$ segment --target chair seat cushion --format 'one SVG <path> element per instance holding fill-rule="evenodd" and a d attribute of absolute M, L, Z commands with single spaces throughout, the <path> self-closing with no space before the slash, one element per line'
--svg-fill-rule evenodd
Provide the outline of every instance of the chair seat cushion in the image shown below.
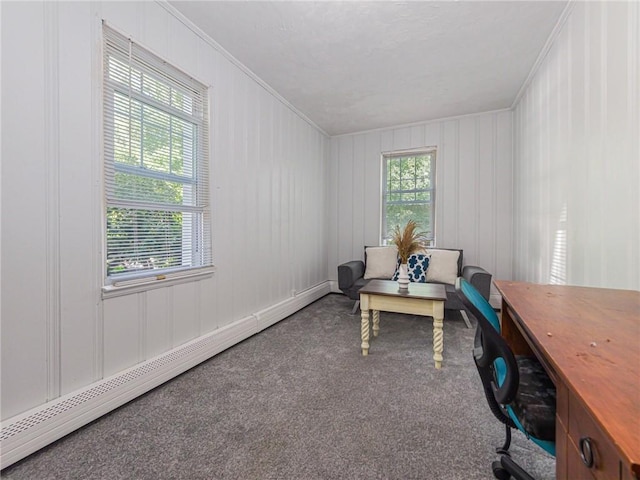
<path fill-rule="evenodd" d="M 510 405 L 526 432 L 537 439 L 551 441 L 555 441 L 556 388 L 544 370 L 541 364 L 535 357 L 525 356 L 516 356 L 520 378 L 518 390 L 516 397 Z"/>

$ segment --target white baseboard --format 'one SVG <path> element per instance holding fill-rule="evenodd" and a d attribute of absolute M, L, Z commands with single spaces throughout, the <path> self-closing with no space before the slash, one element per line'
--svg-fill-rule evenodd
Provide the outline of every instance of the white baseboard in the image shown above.
<path fill-rule="evenodd" d="M 327 281 L 320 284 L 300 292 L 294 292 L 292 297 L 284 301 L 270 307 L 255 314 L 257 321 L 258 332 L 289 316 L 327 294 L 331 293 L 330 282 Z"/>
<path fill-rule="evenodd" d="M 6 467 L 165 382 L 303 308 L 318 299 L 331 292 L 330 282 L 324 282 L 307 290 L 293 294 L 291 298 L 184 344 L 174 349 L 119 373 L 9 419 L 1 423 L 0 442 L 0 469 Z"/>

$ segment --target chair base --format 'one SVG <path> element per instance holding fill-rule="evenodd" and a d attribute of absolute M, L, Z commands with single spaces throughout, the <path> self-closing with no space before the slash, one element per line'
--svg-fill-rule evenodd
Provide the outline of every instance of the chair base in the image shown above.
<path fill-rule="evenodd" d="M 506 435 L 505 442 L 502 447 L 496 448 L 496 453 L 498 453 L 498 459 L 492 462 L 492 471 L 495 478 L 499 480 L 508 480 L 513 477 L 516 480 L 536 480 L 530 475 L 511 458 L 509 451 L 511 440 L 511 426 L 505 425 L 506 430 L 505 431 Z"/>
<path fill-rule="evenodd" d="M 500 456 L 500 464 L 502 468 L 501 475 L 508 475 L 506 476 L 497 477 L 495 467 L 494 470 L 494 476 L 502 480 L 506 480 L 510 476 L 517 480 L 536 480 L 523 469 L 507 454 Z"/>
<path fill-rule="evenodd" d="M 495 478 L 499 480 L 508 480 L 511 478 L 511 474 L 502 466 L 501 459 L 492 462 L 492 471 Z"/>

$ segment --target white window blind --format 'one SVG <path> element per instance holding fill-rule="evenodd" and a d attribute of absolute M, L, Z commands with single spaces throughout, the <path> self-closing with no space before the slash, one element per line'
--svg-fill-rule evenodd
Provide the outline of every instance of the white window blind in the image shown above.
<path fill-rule="evenodd" d="M 435 149 L 385 153 L 382 157 L 383 166 L 382 211 L 381 243 L 386 245 L 390 240 L 393 230 L 397 226 L 404 227 L 408 220 L 413 220 L 419 224 L 419 230 L 426 232 L 428 239 L 433 246 L 435 239 L 435 159 L 436 153 Z"/>
<path fill-rule="evenodd" d="M 158 276 L 211 265 L 211 222 L 208 167 L 209 161 L 208 88 L 124 36 L 104 25 L 103 91 L 104 117 L 104 167 L 106 210 L 106 268 L 107 284 L 148 276 Z"/>

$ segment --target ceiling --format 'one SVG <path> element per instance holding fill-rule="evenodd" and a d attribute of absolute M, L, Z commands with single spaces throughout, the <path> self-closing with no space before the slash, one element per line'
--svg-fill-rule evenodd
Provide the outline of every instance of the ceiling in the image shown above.
<path fill-rule="evenodd" d="M 172 5 L 330 136 L 505 108 L 511 106 L 568 2 L 524 1 L 491 2 L 475 1 L 173 1 Z"/>

